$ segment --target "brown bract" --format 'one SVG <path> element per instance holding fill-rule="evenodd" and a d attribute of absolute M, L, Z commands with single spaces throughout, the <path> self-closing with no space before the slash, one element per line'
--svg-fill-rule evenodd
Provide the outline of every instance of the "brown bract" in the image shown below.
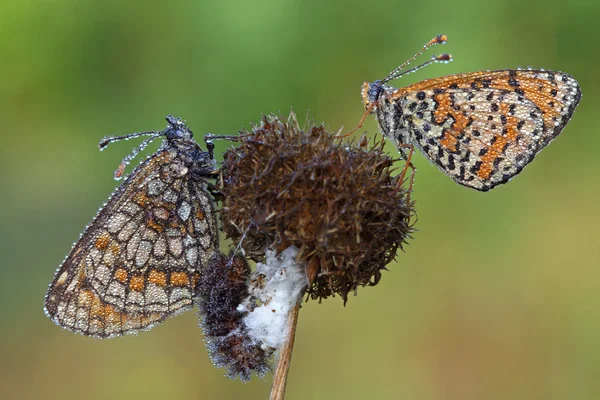
<path fill-rule="evenodd" d="M 393 173 L 404 164 L 393 159 L 383 152 L 383 140 L 362 146 L 337 139 L 322 126 L 314 126 L 302 131 L 293 112 L 289 118 L 273 116 L 263 117 L 261 123 L 250 131 L 241 131 L 239 146 L 225 152 L 221 175 L 221 190 L 225 198 L 221 215 L 224 232 L 238 244 L 240 240 L 247 257 L 261 262 L 269 246 L 281 251 L 292 245 L 300 249 L 297 261 L 305 263 L 310 286 L 308 292 L 311 298 L 325 298 L 337 292 L 346 302 L 348 294 L 361 286 L 378 284 L 382 269 L 395 257 L 396 253 L 412 232 L 411 218 L 414 214 L 413 204 L 407 199 L 408 191 Z"/>

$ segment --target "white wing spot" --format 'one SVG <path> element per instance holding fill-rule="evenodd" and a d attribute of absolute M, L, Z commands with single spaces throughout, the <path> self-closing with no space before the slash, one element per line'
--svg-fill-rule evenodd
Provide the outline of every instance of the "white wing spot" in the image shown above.
<path fill-rule="evenodd" d="M 190 214 L 191 210 L 191 205 L 188 203 L 184 201 L 180 206 L 178 210 L 178 214 L 180 218 L 185 222 L 188 218 Z"/>

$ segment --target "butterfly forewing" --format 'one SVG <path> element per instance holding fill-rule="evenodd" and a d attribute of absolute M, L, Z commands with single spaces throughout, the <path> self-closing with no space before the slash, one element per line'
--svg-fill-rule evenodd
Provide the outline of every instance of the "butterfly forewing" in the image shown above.
<path fill-rule="evenodd" d="M 194 151 L 184 154 L 181 149 L 167 145 L 136 168 L 129 177 L 117 190 L 88 227 L 58 270 L 46 296 L 45 309 L 52 320 L 64 328 L 90 336 L 108 337 L 147 329 L 166 318 L 191 308 L 196 282 L 202 267 L 218 249 L 218 232 L 213 203 L 201 173 L 211 170 L 203 162 L 205 153 L 199 153 L 196 143 L 187 143 Z"/>
<path fill-rule="evenodd" d="M 375 111 L 383 133 L 400 143 L 414 144 L 443 171 L 458 183 L 478 190 L 487 191 L 515 176 L 532 160 L 537 153 L 559 134 L 571 117 L 581 97 L 581 92 L 577 81 L 569 75 L 561 72 L 538 70 L 503 70 L 499 71 L 483 71 L 436 78 L 398 89 L 385 85 Z M 369 87 L 365 87 L 362 93 L 367 93 Z"/>

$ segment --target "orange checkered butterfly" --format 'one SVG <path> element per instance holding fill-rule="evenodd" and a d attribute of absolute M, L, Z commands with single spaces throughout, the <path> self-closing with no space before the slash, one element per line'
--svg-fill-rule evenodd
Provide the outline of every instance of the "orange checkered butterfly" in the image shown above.
<path fill-rule="evenodd" d="M 203 151 L 192 138 L 192 133 L 181 119 L 167 116 L 167 128 L 161 131 L 136 133 L 119 137 L 106 137 L 98 145 L 102 149 L 111 142 L 145 135 L 149 136 L 125 158 L 115 173 L 117 179 L 123 175 L 124 169 L 134 156 L 156 138 L 165 137 L 157 152 L 143 161 L 117 189 L 88 226 L 58 269 L 45 297 L 45 313 L 58 325 L 69 330 L 89 336 L 103 338 L 146 330 L 170 316 L 192 308 L 195 289 L 201 269 L 218 250 L 218 228 L 208 180 L 216 167 L 213 157 L 214 144 L 207 143 L 208 151 Z"/>
<path fill-rule="evenodd" d="M 390 81 L 434 62 L 448 62 L 453 58 L 448 54 L 434 56 L 424 64 L 405 71 L 400 71 L 432 45 L 446 43 L 446 35 L 439 35 L 426 44 L 422 50 L 383 79 L 372 83 L 364 82 L 362 89 L 362 97 L 366 111 L 357 128 L 361 126 L 368 114 L 374 113 L 384 135 L 394 141 L 409 164 L 415 146 L 440 169 L 457 183 L 482 191 L 487 191 L 506 182 L 521 171 L 532 159 L 560 133 L 570 119 L 581 97 L 580 87 L 574 78 L 563 72 L 528 69 L 484 71 L 452 75 L 423 81 L 400 89 L 387 85 Z"/>

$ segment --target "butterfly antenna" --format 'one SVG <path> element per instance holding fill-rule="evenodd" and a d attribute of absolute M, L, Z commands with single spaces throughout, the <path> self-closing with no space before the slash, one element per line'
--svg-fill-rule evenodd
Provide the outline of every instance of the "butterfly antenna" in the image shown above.
<path fill-rule="evenodd" d="M 416 71 L 430 64 L 435 63 L 447 63 L 453 61 L 453 57 L 449 54 L 443 54 L 434 56 L 429 60 L 420 65 L 416 66 L 405 71 L 398 71 L 396 75 L 392 76 L 384 81 L 381 81 L 384 83 L 390 80 L 396 79 L 408 74 Z"/>
<path fill-rule="evenodd" d="M 140 132 L 119 136 L 105 136 L 100 142 L 98 146 L 101 152 L 111 143 L 122 140 L 127 140 L 145 135 L 149 136 L 128 155 L 122 160 L 114 174 L 115 180 L 119 180 L 123 175 L 125 168 L 136 155 L 150 144 L 156 138 L 165 134 L 165 131 L 153 131 L 149 132 Z"/>
<path fill-rule="evenodd" d="M 101 152 L 111 143 L 123 140 L 127 140 L 138 137 L 146 135 L 153 136 L 158 134 L 162 134 L 162 132 L 151 131 L 149 132 L 141 132 L 133 133 L 121 136 L 107 136 L 102 139 L 98 145 Z"/>
<path fill-rule="evenodd" d="M 391 80 L 395 79 L 402 74 L 399 74 L 402 69 L 408 65 L 427 50 L 430 47 L 434 45 L 446 43 L 447 39 L 447 35 L 438 35 L 432 39 L 427 43 L 423 47 L 423 48 L 412 57 L 388 74 L 382 81 L 383 84 Z M 417 69 L 422 67 L 425 65 L 421 65 Z"/>
<path fill-rule="evenodd" d="M 152 132 L 152 136 L 148 137 L 143 141 L 137 147 L 133 149 L 131 153 L 124 157 L 114 174 L 114 179 L 117 180 L 121 179 L 123 175 L 126 166 L 130 163 L 132 159 L 136 157 L 139 152 L 143 150 L 155 139 L 165 134 L 162 132 Z"/>

